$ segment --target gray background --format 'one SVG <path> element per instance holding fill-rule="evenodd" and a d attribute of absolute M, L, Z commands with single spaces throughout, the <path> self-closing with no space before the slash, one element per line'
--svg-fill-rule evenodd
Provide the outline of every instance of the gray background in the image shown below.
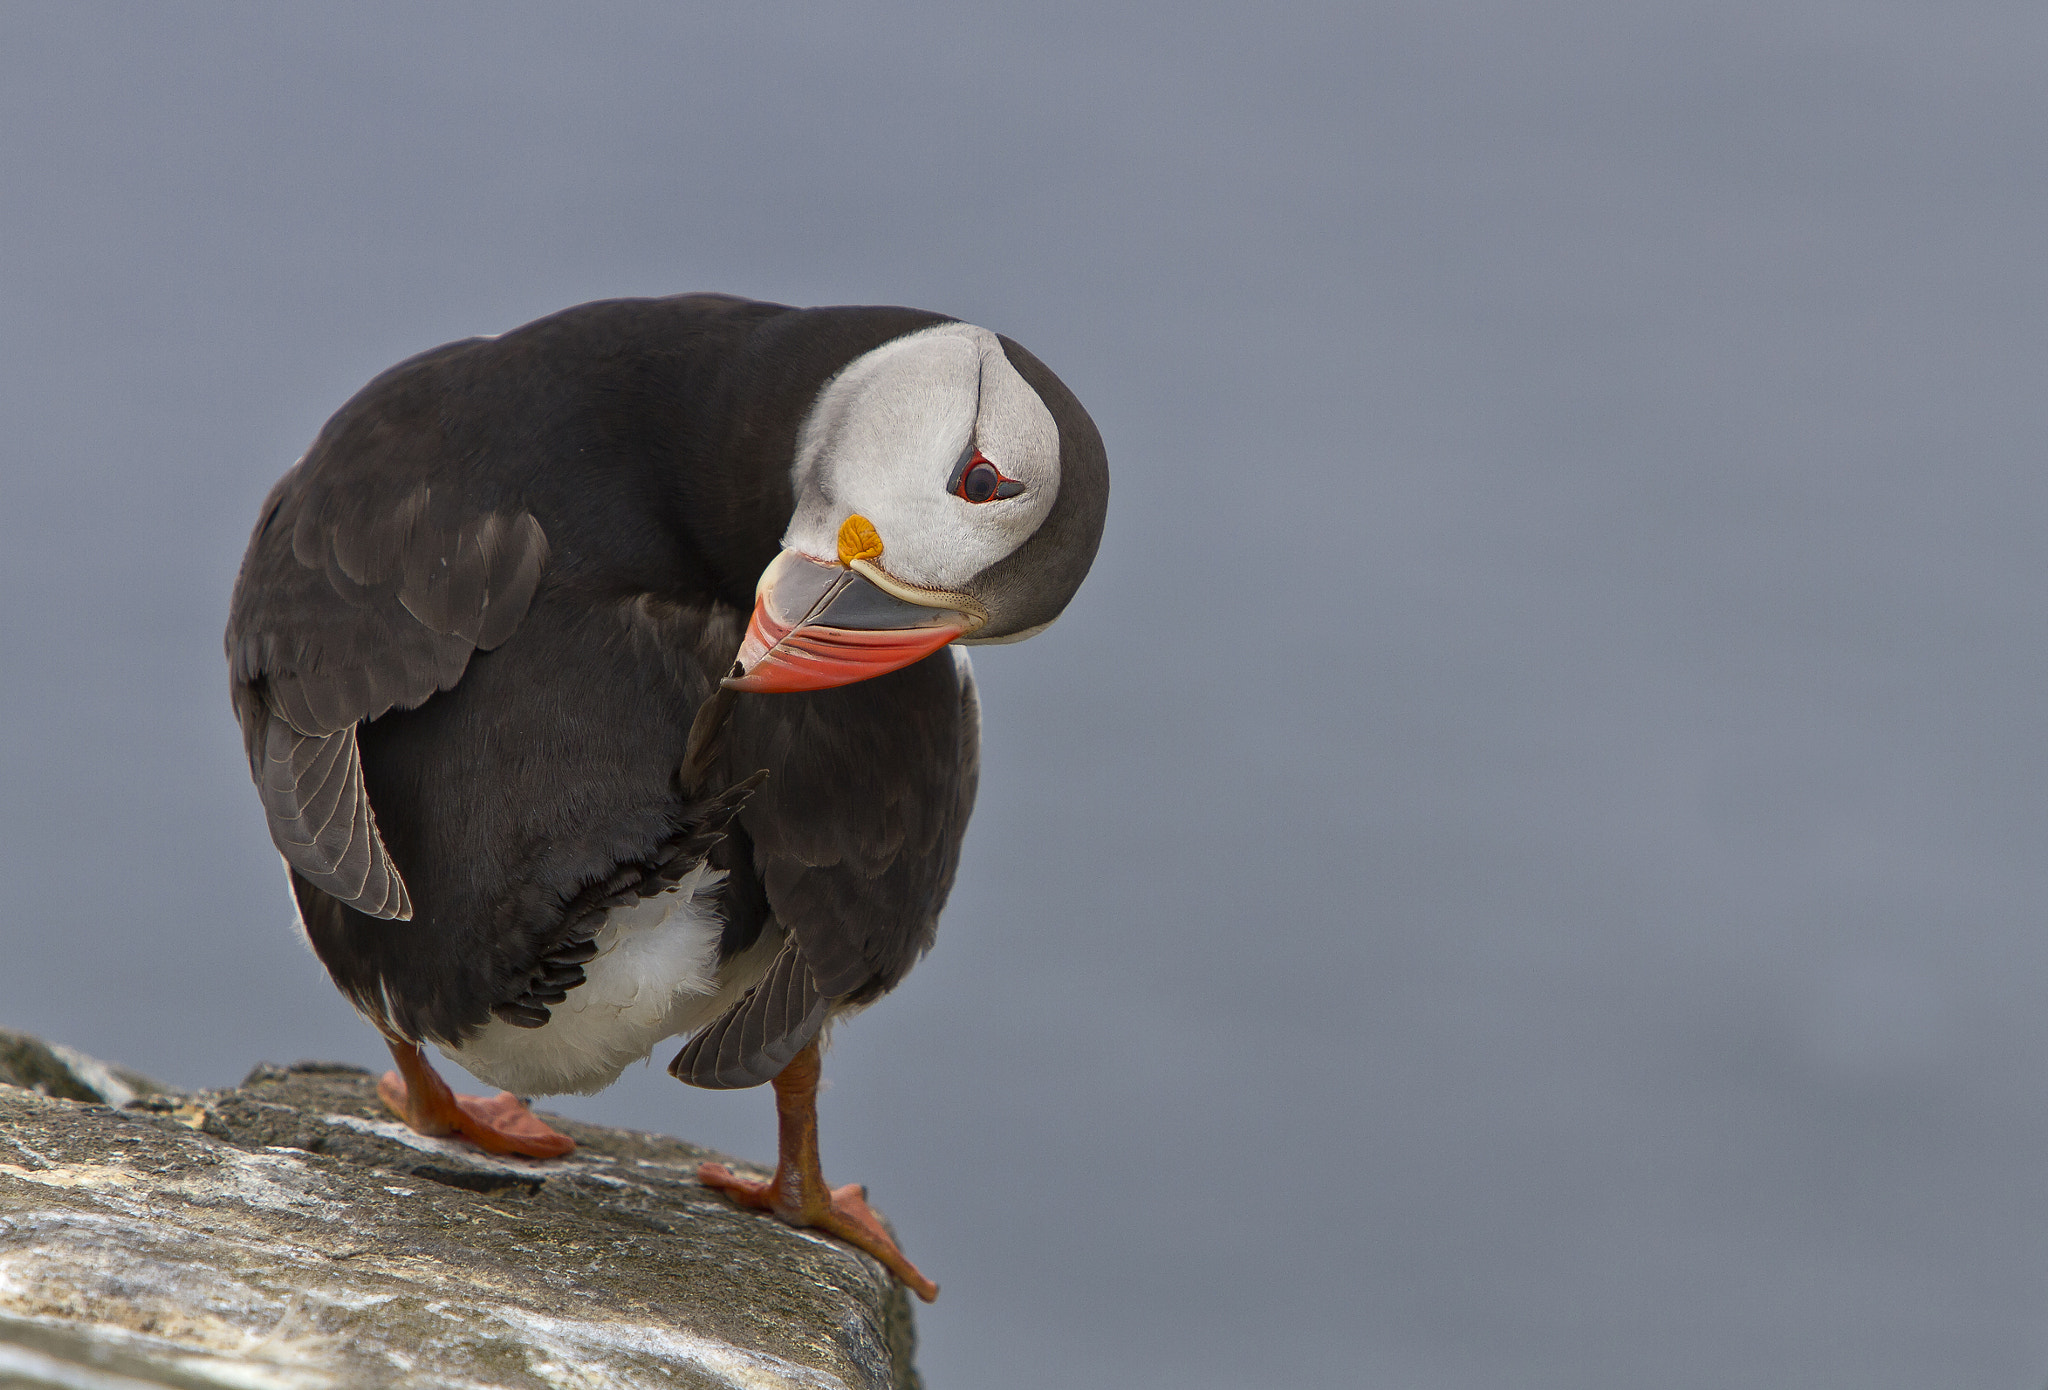
<path fill-rule="evenodd" d="M 2028 1387 L 2048 1373 L 2048 979 L 2041 444 L 2048 421 L 2048 17 L 2026 3 L 1430 4 L 897 7 L 5 7 L 0 26 L 0 875 L 7 897 L 0 1019 L 193 1085 L 231 1082 L 257 1059 L 382 1057 L 297 942 L 228 714 L 219 636 L 232 575 L 263 492 L 353 389 L 402 355 L 594 297 L 714 288 L 797 302 L 899 302 L 945 310 L 1019 337 L 1087 401 L 1112 447 L 1116 502 L 1095 576 L 1052 633 L 978 658 L 990 723 L 983 799 L 938 950 L 895 996 L 840 1032 L 823 1109 L 828 1172 L 866 1180 L 946 1294 L 922 1322 L 935 1386 Z M 770 1097 L 682 1091 L 655 1067 L 569 1112 L 769 1153 Z"/>

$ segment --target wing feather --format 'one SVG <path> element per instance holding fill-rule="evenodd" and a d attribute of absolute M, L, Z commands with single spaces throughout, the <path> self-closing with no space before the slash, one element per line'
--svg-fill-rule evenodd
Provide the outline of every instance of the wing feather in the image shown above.
<path fill-rule="evenodd" d="M 713 1024 L 692 1038 L 670 1065 L 670 1073 L 686 1083 L 709 1089 L 732 1089 L 756 1086 L 773 1079 L 822 1029 L 832 1001 L 821 992 L 794 936 L 788 938 L 761 981 Z"/>
<path fill-rule="evenodd" d="M 520 508 L 473 503 L 458 511 L 458 489 L 442 489 L 446 504 L 418 477 L 432 461 L 435 433 L 399 419 L 363 420 L 343 414 L 272 492 L 238 580 L 227 640 L 236 707 L 276 848 L 308 884 L 373 917 L 410 919 L 411 901 L 366 797 L 356 728 L 395 709 L 410 709 L 459 682 L 473 655 L 508 641 L 532 604 L 548 559 L 548 540 L 537 518 Z"/>
<path fill-rule="evenodd" d="M 971 667 L 962 652 L 931 658 L 899 673 L 837 690 L 739 703 L 727 753 L 734 765 L 768 767 L 771 775 L 741 815 L 753 850 L 744 871 L 757 875 L 773 918 L 787 931 L 786 942 L 760 982 L 679 1052 L 669 1070 L 685 1083 L 712 1088 L 748 1087 L 772 1079 L 818 1032 L 834 1007 L 866 1003 L 894 986 L 930 945 L 954 875 L 978 780 L 980 713 Z"/>
<path fill-rule="evenodd" d="M 776 916 L 798 940 L 822 992 L 836 1000 L 866 1001 L 894 987 L 934 940 L 937 918 L 950 891 L 973 794 L 971 763 L 964 753 L 979 740 L 966 721 L 974 706 L 962 689 L 969 683 L 956 659 L 943 652 L 896 673 L 835 690 L 740 706 L 743 720 L 735 726 L 735 765 L 768 766 L 774 774 L 742 818 L 753 838 L 757 870 Z"/>

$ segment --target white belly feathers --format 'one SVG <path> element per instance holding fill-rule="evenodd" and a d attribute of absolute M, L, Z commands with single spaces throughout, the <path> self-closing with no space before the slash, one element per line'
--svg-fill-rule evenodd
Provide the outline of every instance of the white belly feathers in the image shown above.
<path fill-rule="evenodd" d="M 584 965 L 586 980 L 550 1009 L 550 1022 L 538 1029 L 517 1027 L 495 1018 L 458 1049 L 442 1046 L 443 1054 L 485 1082 L 522 1095 L 597 1092 L 610 1084 L 628 1064 L 645 1058 L 660 1042 L 703 1026 L 758 978 L 775 949 L 751 949 L 719 971 L 716 953 L 723 925 L 714 900 L 725 874 L 702 865 L 667 892 L 610 911 L 595 938 L 599 953 Z"/>

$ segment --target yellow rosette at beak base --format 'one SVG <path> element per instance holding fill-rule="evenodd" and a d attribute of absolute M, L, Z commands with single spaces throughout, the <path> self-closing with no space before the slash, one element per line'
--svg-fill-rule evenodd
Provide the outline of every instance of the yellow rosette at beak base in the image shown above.
<path fill-rule="evenodd" d="M 884 549 L 883 543 L 874 525 L 858 513 L 848 515 L 839 530 L 837 540 L 838 559 L 841 565 L 850 567 L 855 560 L 872 560 L 882 556 Z"/>

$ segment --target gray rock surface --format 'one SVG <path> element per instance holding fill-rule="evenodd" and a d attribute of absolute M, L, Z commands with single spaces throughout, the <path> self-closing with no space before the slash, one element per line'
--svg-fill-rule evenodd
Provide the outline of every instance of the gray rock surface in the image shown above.
<path fill-rule="evenodd" d="M 738 1209 L 694 1181 L 696 1164 L 722 1155 L 673 1139 L 549 1118 L 580 1144 L 568 1160 L 498 1160 L 464 1143 L 419 1137 L 384 1114 L 367 1072 L 323 1063 L 258 1068 L 236 1089 L 179 1096 L 136 1074 L 21 1035 L 0 1032 L 0 1385 L 71 1387 L 201 1386 L 270 1387 L 714 1387 L 912 1390 L 914 1335 L 908 1298 L 871 1259 L 835 1242 Z"/>

